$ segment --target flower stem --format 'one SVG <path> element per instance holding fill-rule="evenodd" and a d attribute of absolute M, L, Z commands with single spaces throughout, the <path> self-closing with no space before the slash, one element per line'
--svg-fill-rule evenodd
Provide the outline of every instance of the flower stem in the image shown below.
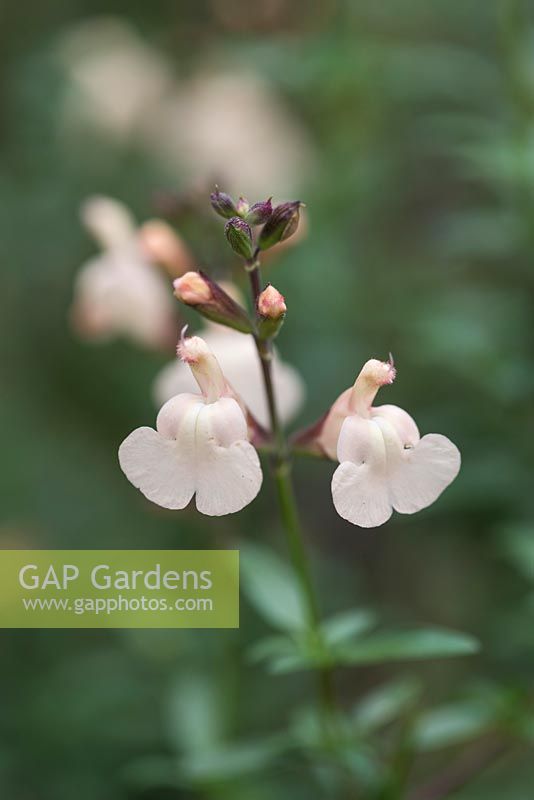
<path fill-rule="evenodd" d="M 310 630 L 317 641 L 321 642 L 319 607 L 315 593 L 301 526 L 291 473 L 292 465 L 286 437 L 279 417 L 272 377 L 272 361 L 273 355 L 272 340 L 263 340 L 256 336 L 255 340 L 261 365 L 267 399 L 274 442 L 273 474 L 279 507 L 291 560 L 298 582 Z M 331 730 L 330 722 L 335 706 L 331 667 L 325 666 L 318 670 L 320 695 L 326 733 Z M 261 290 L 261 276 L 257 251 L 247 265 L 255 307 Z"/>

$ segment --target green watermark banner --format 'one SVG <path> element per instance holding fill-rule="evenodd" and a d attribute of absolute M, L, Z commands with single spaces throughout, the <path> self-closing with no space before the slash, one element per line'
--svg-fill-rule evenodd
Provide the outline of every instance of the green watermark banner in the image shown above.
<path fill-rule="evenodd" d="M 239 626 L 239 550 L 0 550 L 0 628 L 235 628 Z"/>

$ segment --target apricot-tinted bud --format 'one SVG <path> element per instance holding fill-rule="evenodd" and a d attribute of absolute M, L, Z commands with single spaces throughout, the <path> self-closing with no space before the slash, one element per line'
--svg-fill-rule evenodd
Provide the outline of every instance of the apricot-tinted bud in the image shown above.
<path fill-rule="evenodd" d="M 173 282 L 175 297 L 188 305 L 195 306 L 200 304 L 207 303 L 212 299 L 212 291 L 209 284 L 203 276 L 198 272 L 190 271 Z"/>
<path fill-rule="evenodd" d="M 225 234 L 233 250 L 239 255 L 246 259 L 252 258 L 253 252 L 252 232 L 250 226 L 242 219 L 238 217 L 233 217 L 227 223 L 225 227 Z"/>
<path fill-rule="evenodd" d="M 195 308 L 198 313 L 210 320 L 245 333 L 252 333 L 253 326 L 246 311 L 217 283 L 200 271 L 198 272 L 189 272 L 174 282 L 175 296 L 185 304 Z"/>
<path fill-rule="evenodd" d="M 219 191 L 218 187 L 216 187 L 215 192 L 211 193 L 210 198 L 211 204 L 216 213 L 222 217 L 228 219 L 235 216 L 238 212 L 235 204 L 231 196 L 226 193 Z"/>
<path fill-rule="evenodd" d="M 259 314 L 264 317 L 275 320 L 278 319 L 286 313 L 287 309 L 284 298 L 278 290 L 273 286 L 269 284 L 259 295 L 257 305 Z"/>
<path fill-rule="evenodd" d="M 287 309 L 284 298 L 272 285 L 268 285 L 261 293 L 258 298 L 257 305 L 257 310 L 259 315 L 258 330 L 259 339 L 271 339 L 277 336 L 283 323 Z"/>
<path fill-rule="evenodd" d="M 245 218 L 250 225 L 258 225 L 266 223 L 272 213 L 272 208 L 271 197 L 268 200 L 256 203 L 251 207 Z"/>
<path fill-rule="evenodd" d="M 262 251 L 267 249 L 282 241 L 286 240 L 297 230 L 299 219 L 300 201 L 285 202 L 276 207 L 262 229 L 258 241 L 258 245 Z"/>

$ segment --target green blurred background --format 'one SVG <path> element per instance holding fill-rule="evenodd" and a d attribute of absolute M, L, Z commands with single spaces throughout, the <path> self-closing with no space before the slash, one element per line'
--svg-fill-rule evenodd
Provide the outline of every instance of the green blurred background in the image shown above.
<path fill-rule="evenodd" d="M 297 422 L 310 423 L 351 383 L 365 360 L 394 352 L 398 381 L 380 398 L 410 411 L 423 431 L 449 435 L 463 453 L 461 476 L 434 506 L 412 517 L 398 515 L 378 531 L 352 528 L 335 514 L 330 497 L 331 464 L 303 462 L 294 470 L 324 612 L 363 604 L 389 623 L 431 623 L 473 633 L 483 645 L 477 657 L 339 671 L 336 686 L 343 708 L 350 709 L 371 689 L 401 675 L 419 681 L 419 699 L 358 736 L 346 760 L 356 779 L 346 798 L 440 798 L 530 800 L 534 783 L 532 685 L 534 646 L 533 410 L 534 378 L 534 7 L 532 3 L 464 0 L 324 0 L 108 2 L 47 0 L 40 4 L 0 3 L 0 190 L 2 462 L 0 466 L 1 546 L 49 548 L 164 548 L 215 547 L 255 539 L 285 554 L 268 480 L 260 497 L 239 516 L 215 519 L 163 511 L 145 502 L 118 469 L 116 446 L 134 427 L 154 421 L 151 382 L 170 356 L 145 352 L 122 340 L 101 346 L 78 341 L 68 322 L 74 276 L 96 249 L 79 222 L 79 206 L 89 194 L 109 194 L 130 206 L 140 221 L 162 213 L 162 197 L 176 192 L 181 202 L 173 220 L 200 264 L 220 276 L 235 266 L 206 196 L 212 178 L 254 201 L 271 194 L 307 203 L 307 235 L 265 271 L 286 298 L 289 311 L 278 347 L 305 378 L 308 398 Z M 169 800 L 181 798 L 332 798 L 329 757 L 307 745 L 305 716 L 301 744 L 279 754 L 272 741 L 308 704 L 313 680 L 305 675 L 272 677 L 246 657 L 251 644 L 270 629 L 244 597 L 241 631 L 4 631 L 1 638 L 0 789 L 2 796 L 24 800 Z M 473 747 L 484 755 L 463 790 L 418 795 L 412 790 L 440 775 Z M 422 743 L 405 780 L 401 781 L 404 729 L 416 719 Z"/>

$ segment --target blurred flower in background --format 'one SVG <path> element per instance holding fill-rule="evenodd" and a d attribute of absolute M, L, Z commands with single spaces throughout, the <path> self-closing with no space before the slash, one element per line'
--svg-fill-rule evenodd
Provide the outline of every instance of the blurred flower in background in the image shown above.
<path fill-rule="evenodd" d="M 180 163 L 190 179 L 217 177 L 222 182 L 249 196 L 256 197 L 268 196 L 274 186 L 278 196 L 294 196 L 313 170 L 315 161 L 310 139 L 289 108 L 285 106 L 266 80 L 257 75 L 252 67 L 245 70 L 215 69 L 211 72 L 203 71 L 179 85 L 173 95 L 161 104 L 157 114 L 146 117 L 145 139 L 170 167 Z"/>
<path fill-rule="evenodd" d="M 83 223 L 102 248 L 102 253 L 84 264 L 76 277 L 73 302 L 70 314 L 73 325 L 80 335 L 89 339 L 108 339 L 118 335 L 123 335 L 148 348 L 163 348 L 171 344 L 176 337 L 177 328 L 176 311 L 168 283 L 149 257 L 160 244 L 162 227 L 158 228 L 159 237 L 156 245 L 151 238 L 152 248 L 150 253 L 145 248 L 132 216 L 124 205 L 113 199 L 104 197 L 93 197 L 84 204 L 81 214 Z M 171 229 L 166 229 L 165 253 L 169 248 L 169 242 L 172 238 Z"/>
<path fill-rule="evenodd" d="M 269 427 L 269 413 L 263 383 L 261 367 L 252 337 L 215 323 L 208 322 L 201 334 L 206 343 L 215 354 L 223 372 L 233 389 L 239 394 L 258 422 L 265 427 Z M 291 366 L 282 361 L 275 350 L 273 361 L 273 380 L 279 403 L 280 418 L 286 423 L 293 419 L 302 407 L 305 395 L 304 383 L 298 372 Z M 157 406 L 161 405 L 177 394 L 193 391 L 195 386 L 190 370 L 181 362 L 173 360 L 159 372 L 154 383 L 153 392 Z"/>
<path fill-rule="evenodd" d="M 201 68 L 185 79 L 174 71 L 162 53 L 154 48 L 126 22 L 114 17 L 103 17 L 84 22 L 68 31 L 59 42 L 57 56 L 67 75 L 67 85 L 62 112 L 62 125 L 66 136 L 73 140 L 88 127 L 117 141 L 132 143 L 148 152 L 168 174 L 183 180 L 211 180 L 215 177 L 253 196 L 264 196 L 274 185 L 279 196 L 294 195 L 314 170 L 316 159 L 309 135 L 271 85 L 249 65 L 245 69 L 221 65 Z"/>
<path fill-rule="evenodd" d="M 132 140 L 137 137 L 146 117 L 158 113 L 158 106 L 173 89 L 173 74 L 162 53 L 147 44 L 128 22 L 115 17 L 95 17 L 70 28 L 59 41 L 57 56 L 67 75 L 68 83 L 62 113 L 62 122 L 68 135 L 75 136 L 87 126 L 119 141 Z"/>

